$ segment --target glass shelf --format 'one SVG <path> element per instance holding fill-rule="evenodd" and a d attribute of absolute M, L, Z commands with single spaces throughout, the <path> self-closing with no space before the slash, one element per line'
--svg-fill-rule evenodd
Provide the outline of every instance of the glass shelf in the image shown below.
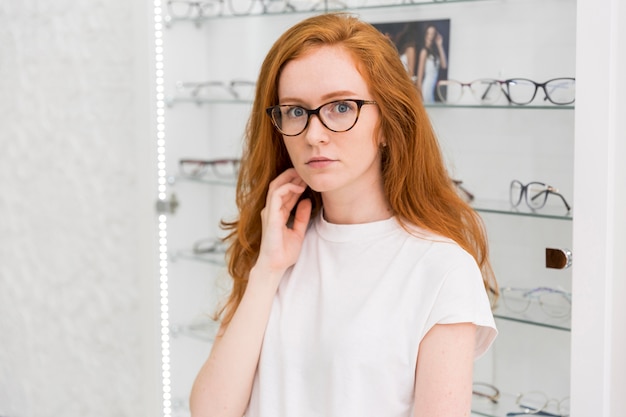
<path fill-rule="evenodd" d="M 177 182 L 187 182 L 203 184 L 208 185 L 220 186 L 235 187 L 237 182 L 237 178 L 230 178 L 202 177 L 198 177 L 179 175 L 168 176 L 168 184 L 173 185 Z"/>
<path fill-rule="evenodd" d="M 436 103 L 423 105 L 428 109 L 489 109 L 522 110 L 573 110 L 576 108 L 572 105 L 513 105 L 509 104 L 495 105 L 465 104 L 444 104 Z M 205 104 L 209 105 L 232 104 L 246 104 L 250 105 L 254 102 L 252 100 L 238 99 L 224 99 L 202 98 L 178 97 L 171 97 L 166 99 L 166 102 L 169 107 L 173 107 L 175 104 L 192 103 L 197 105 L 201 105 Z"/>
<path fill-rule="evenodd" d="M 552 317 L 542 312 L 538 305 L 531 305 L 528 311 L 521 313 L 514 313 L 509 311 L 503 306 L 501 301 L 500 304 L 497 308 L 493 310 L 493 314 L 496 319 L 505 320 L 518 323 L 531 325 L 546 328 L 571 332 L 571 316 L 561 317 L 560 318 Z"/>
<path fill-rule="evenodd" d="M 537 210 L 533 210 L 522 204 L 517 207 L 511 207 L 510 202 L 491 200 L 475 200 L 471 205 L 475 211 L 482 213 L 490 213 L 507 215 L 554 219 L 560 220 L 573 221 L 573 213 L 570 209 L 569 213 L 564 206 L 546 206 Z"/>
<path fill-rule="evenodd" d="M 222 99 L 204 98 L 198 97 L 194 98 L 190 97 L 170 97 L 166 99 L 166 103 L 168 107 L 173 107 L 177 104 L 195 104 L 201 106 L 205 104 L 210 105 L 220 104 L 241 105 L 251 105 L 253 100 L 235 99 Z"/>
<path fill-rule="evenodd" d="M 503 393 L 501 392 L 497 403 L 493 404 L 490 400 L 476 396 L 473 396 L 472 407 L 472 414 L 486 417 L 505 417 L 507 413 L 514 412 L 522 412 L 523 410 L 516 404 L 517 394 Z"/>
<path fill-rule="evenodd" d="M 329 12 L 353 12 L 361 10 L 391 9 L 394 8 L 409 8 L 419 6 L 440 5 L 458 3 L 483 2 L 489 0 L 403 0 L 400 2 L 395 2 L 373 1 L 372 4 L 367 4 L 367 0 L 359 0 L 345 3 L 337 0 L 325 0 L 313 2 L 305 9 L 296 7 L 288 1 L 285 2 L 287 6 L 281 11 L 269 11 L 263 12 L 253 11 L 249 13 L 233 14 L 227 7 L 226 2 L 222 2 L 221 9 L 212 15 L 197 16 L 191 17 L 176 17 L 172 16 L 166 11 L 164 15 L 165 24 L 169 27 L 177 23 L 192 23 L 198 26 L 202 25 L 203 22 L 217 19 L 274 16 L 313 14 Z M 269 0 L 260 0 L 259 2 L 261 7 L 265 7 Z M 251 7 L 255 9 L 257 5 Z"/>
<path fill-rule="evenodd" d="M 575 110 L 575 105 L 526 105 L 504 104 L 480 105 L 482 104 L 452 104 L 434 103 L 432 104 L 425 104 L 424 106 L 429 109 L 435 109 L 439 108 L 444 109 L 449 109 L 453 108 L 462 109 L 495 109 L 518 110 Z"/>
<path fill-rule="evenodd" d="M 206 263 L 213 265 L 222 267 L 226 266 L 225 257 L 224 253 L 198 254 L 195 253 L 191 250 L 177 250 L 179 251 L 170 252 L 169 256 L 172 262 L 175 262 L 179 260 L 188 260 L 201 262 Z"/>

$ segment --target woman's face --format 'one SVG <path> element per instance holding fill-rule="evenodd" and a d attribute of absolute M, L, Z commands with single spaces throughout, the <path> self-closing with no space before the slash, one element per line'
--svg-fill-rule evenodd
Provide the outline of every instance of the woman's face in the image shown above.
<path fill-rule="evenodd" d="M 329 195 L 336 194 L 358 196 L 365 195 L 381 188 L 382 179 L 379 146 L 381 140 L 377 136 L 379 117 L 379 110 L 376 104 L 364 104 L 361 109 L 357 122 L 350 130 L 343 132 L 334 132 L 326 128 L 316 115 L 311 116 L 307 128 L 297 136 L 284 136 L 283 140 L 295 169 L 302 178 L 313 190 Z M 340 46 L 321 46 L 285 65 L 279 80 L 278 90 L 279 104 L 299 106 L 305 109 L 315 109 L 331 101 L 351 99 L 373 100 L 367 84 L 359 72 L 352 56 Z M 332 106 L 333 110 L 344 112 L 347 107 L 339 106 Z"/>
<path fill-rule="evenodd" d="M 425 41 L 426 45 L 431 45 L 433 42 L 436 36 L 437 32 L 435 27 L 431 26 L 429 27 L 428 27 L 425 33 Z"/>

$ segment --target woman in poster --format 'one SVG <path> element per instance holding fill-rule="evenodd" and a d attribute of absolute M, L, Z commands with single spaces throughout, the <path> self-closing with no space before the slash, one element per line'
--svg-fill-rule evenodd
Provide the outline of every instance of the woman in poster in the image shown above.
<path fill-rule="evenodd" d="M 432 24 L 425 29 L 424 45 L 420 51 L 417 73 L 417 84 L 421 91 L 424 103 L 435 103 L 435 91 L 439 75 L 439 70 L 447 68 L 447 61 L 446 54 L 443 47 L 443 37 Z"/>

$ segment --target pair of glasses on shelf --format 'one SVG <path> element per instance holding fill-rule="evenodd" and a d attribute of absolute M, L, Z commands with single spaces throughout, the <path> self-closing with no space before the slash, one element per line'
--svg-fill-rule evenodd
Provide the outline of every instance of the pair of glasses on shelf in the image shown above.
<path fill-rule="evenodd" d="M 507 417 L 526 415 L 531 415 L 551 417 L 569 417 L 570 413 L 570 398 L 556 399 L 550 398 L 544 393 L 540 391 L 530 391 L 532 392 L 521 393 L 516 395 L 515 403 L 521 410 L 512 411 L 506 414 Z M 492 384 L 480 382 L 474 382 L 472 388 L 472 392 L 475 396 L 489 400 L 492 404 L 498 404 L 501 395 L 500 390 Z"/>
<path fill-rule="evenodd" d="M 226 253 L 227 248 L 227 244 L 222 239 L 216 238 L 204 238 L 206 239 L 201 239 L 194 242 L 192 250 L 194 254 L 198 255 L 207 254 L 213 254 L 222 255 Z"/>
<path fill-rule="evenodd" d="M 167 4 L 167 8 L 168 14 L 166 18 L 169 22 L 174 19 L 181 20 L 192 20 L 199 21 L 203 19 L 229 14 L 237 16 L 244 16 L 254 14 L 274 14 L 297 11 L 295 5 L 289 0 L 212 0 L 198 1 L 176 0 L 170 0 Z"/>
<path fill-rule="evenodd" d="M 550 317 L 557 318 L 561 318 L 568 317 L 571 313 L 572 296 L 570 292 L 559 289 L 547 287 L 526 288 L 506 287 L 500 290 L 503 302 L 506 309 L 517 314 L 522 314 L 526 312 L 532 304 L 538 304 L 544 314 Z"/>
<path fill-rule="evenodd" d="M 513 207 L 518 207 L 523 200 L 529 208 L 535 210 L 543 208 L 546 204 L 549 196 L 552 195 L 559 197 L 562 202 L 565 206 L 568 212 L 571 211 L 571 207 L 563 196 L 556 188 L 541 182 L 531 182 L 525 185 L 517 180 L 513 180 L 510 185 L 510 202 Z"/>
<path fill-rule="evenodd" d="M 179 172 L 183 177 L 195 179 L 233 179 L 238 176 L 240 163 L 240 159 L 230 158 L 225 159 L 213 159 L 209 160 L 197 159 L 183 159 L 179 160 Z"/>
<path fill-rule="evenodd" d="M 555 78 L 539 84 L 531 79 L 519 78 L 500 80 L 485 78 L 466 83 L 454 80 L 442 80 L 437 83 L 437 95 L 443 103 L 454 104 L 461 102 L 465 91 L 469 89 L 474 101 L 479 104 L 490 105 L 497 103 L 504 96 L 508 103 L 519 105 L 529 105 L 535 98 L 539 89 L 544 91 L 544 101 L 548 101 L 556 105 L 567 105 L 575 102 L 575 78 L 562 77 L 564 78 Z"/>
<path fill-rule="evenodd" d="M 462 199 L 468 203 L 472 202 L 475 198 L 474 194 L 469 191 L 464 185 L 463 187 L 463 181 L 461 180 L 453 179 L 452 181 L 456 188 L 457 192 Z"/>
<path fill-rule="evenodd" d="M 189 99 L 197 101 L 215 99 L 230 99 L 237 100 L 252 99 L 256 82 L 240 79 L 235 79 L 226 82 L 222 81 L 186 82 L 180 81 L 176 83 L 176 94 L 174 99 Z"/>

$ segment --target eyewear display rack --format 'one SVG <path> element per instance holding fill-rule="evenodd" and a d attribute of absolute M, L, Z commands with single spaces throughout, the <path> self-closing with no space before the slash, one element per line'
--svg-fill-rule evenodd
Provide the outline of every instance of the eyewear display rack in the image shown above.
<path fill-rule="evenodd" d="M 228 2 L 162 2 L 157 4 L 157 91 L 160 191 L 157 206 L 160 217 L 163 416 L 188 416 L 188 396 L 195 374 L 208 354 L 217 327 L 211 318 L 228 286 L 223 254 L 214 241 L 223 234 L 218 222 L 235 218 L 234 193 L 236 165 L 228 162 L 239 158 L 242 138 L 250 108 L 254 83 L 263 57 L 275 39 L 294 22 L 327 9 L 352 12 L 373 23 L 451 19 L 448 78 L 466 83 L 479 78 L 527 78 L 540 83 L 556 77 L 571 77 L 575 75 L 576 4 L 575 0 L 487 0 L 399 2 L 363 0 L 359 3 L 282 3 L 277 0 L 232 1 Z M 571 295 L 571 268 L 545 268 L 546 249 L 571 250 L 574 209 L 567 211 L 557 197 L 550 196 L 545 208 L 533 210 L 523 204 L 514 209 L 509 202 L 509 186 L 512 180 L 545 182 L 553 186 L 572 204 L 573 189 L 574 105 L 558 106 L 545 101 L 541 88 L 530 105 L 509 104 L 505 98 L 486 106 L 467 99 L 455 105 L 427 104 L 452 178 L 457 178 L 476 196 L 472 204 L 484 219 L 490 239 L 492 263 L 501 288 L 506 288 L 494 310 L 500 335 L 489 353 L 477 361 L 475 372 L 476 390 L 473 407 L 474 415 L 500 417 L 512 412 L 524 412 L 516 403 L 519 393 L 543 392 L 549 401 L 547 410 L 553 413 L 556 402 L 570 395 L 571 322 L 567 300 L 539 297 L 537 291 L 512 292 L 508 289 L 552 289 Z M 181 166 L 181 160 L 222 162 Z"/>

